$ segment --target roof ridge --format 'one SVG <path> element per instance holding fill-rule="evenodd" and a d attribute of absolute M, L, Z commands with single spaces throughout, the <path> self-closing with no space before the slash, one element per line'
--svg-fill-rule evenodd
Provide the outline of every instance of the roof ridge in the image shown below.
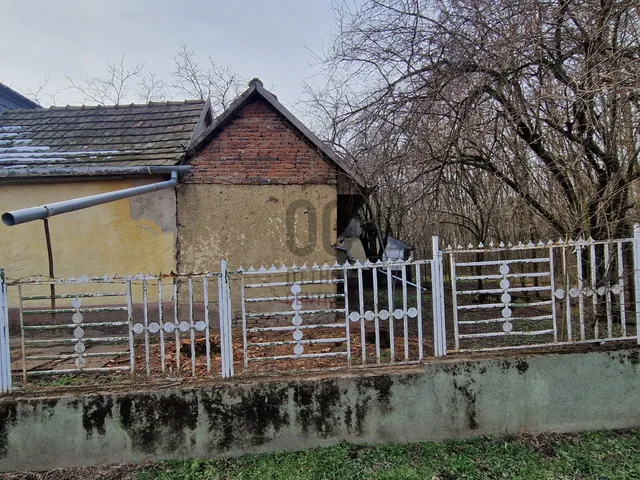
<path fill-rule="evenodd" d="M 108 105 L 75 105 L 55 106 L 55 105 L 42 109 L 51 111 L 54 110 L 79 110 L 102 109 L 120 109 L 140 107 L 172 106 L 187 105 L 194 105 L 206 103 L 206 100 L 196 99 L 186 99 L 179 101 L 172 101 L 156 102 L 152 101 L 145 103 L 112 104 Z M 30 109 L 17 109 L 12 111 L 28 110 Z"/>

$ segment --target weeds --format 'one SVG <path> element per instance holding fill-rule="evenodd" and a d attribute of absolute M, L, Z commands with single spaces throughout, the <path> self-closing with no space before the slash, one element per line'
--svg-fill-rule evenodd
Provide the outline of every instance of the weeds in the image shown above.
<path fill-rule="evenodd" d="M 547 479 L 640 479 L 640 429 L 614 432 L 589 432 L 581 434 L 527 434 L 499 439 L 485 438 L 463 441 L 431 442 L 408 444 L 361 445 L 343 442 L 331 447 L 306 450 L 298 452 L 243 456 L 235 459 L 193 460 L 151 463 L 139 466 L 126 465 L 111 467 L 105 466 L 40 473 L 8 474 L 6 478 L 13 480 L 49 480 L 102 478 L 148 480 L 231 480 L 235 479 L 312 480 L 401 480 L 512 479 L 532 480 Z"/>

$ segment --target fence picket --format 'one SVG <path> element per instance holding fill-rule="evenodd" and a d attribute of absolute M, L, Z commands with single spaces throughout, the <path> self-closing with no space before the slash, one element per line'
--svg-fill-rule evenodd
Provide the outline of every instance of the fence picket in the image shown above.
<path fill-rule="evenodd" d="M 7 291 L 5 282 L 4 271 L 0 268 L 0 393 L 11 393 L 12 389 L 11 364 L 10 357 L 10 347 L 8 325 L 8 302 Z"/>

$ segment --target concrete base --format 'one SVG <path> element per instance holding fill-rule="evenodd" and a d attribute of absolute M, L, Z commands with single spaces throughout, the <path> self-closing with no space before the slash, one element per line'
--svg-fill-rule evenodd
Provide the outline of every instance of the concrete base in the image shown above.
<path fill-rule="evenodd" d="M 134 392 L 119 392 L 49 398 L 5 398 L 0 401 L 0 471 L 37 470 L 116 462 L 202 457 L 300 449 L 333 444 L 342 440 L 357 442 L 408 442 L 518 433 L 523 430 L 535 432 L 550 431 L 566 432 L 583 430 L 640 427 L 640 351 L 632 350 L 570 354 L 555 354 L 435 363 L 404 371 L 371 371 L 296 380 L 274 380 L 249 383 L 232 382 L 203 387 Z"/>

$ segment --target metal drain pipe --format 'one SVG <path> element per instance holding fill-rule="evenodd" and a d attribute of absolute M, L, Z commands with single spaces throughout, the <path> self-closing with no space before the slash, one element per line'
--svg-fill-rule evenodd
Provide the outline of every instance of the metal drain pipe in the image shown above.
<path fill-rule="evenodd" d="M 178 183 L 178 171 L 171 171 L 171 180 L 105 193 L 39 206 L 7 212 L 2 215 L 2 220 L 5 225 L 12 226 L 25 223 L 36 220 L 44 219 L 54 216 L 119 200 L 164 189 L 175 187 Z"/>

